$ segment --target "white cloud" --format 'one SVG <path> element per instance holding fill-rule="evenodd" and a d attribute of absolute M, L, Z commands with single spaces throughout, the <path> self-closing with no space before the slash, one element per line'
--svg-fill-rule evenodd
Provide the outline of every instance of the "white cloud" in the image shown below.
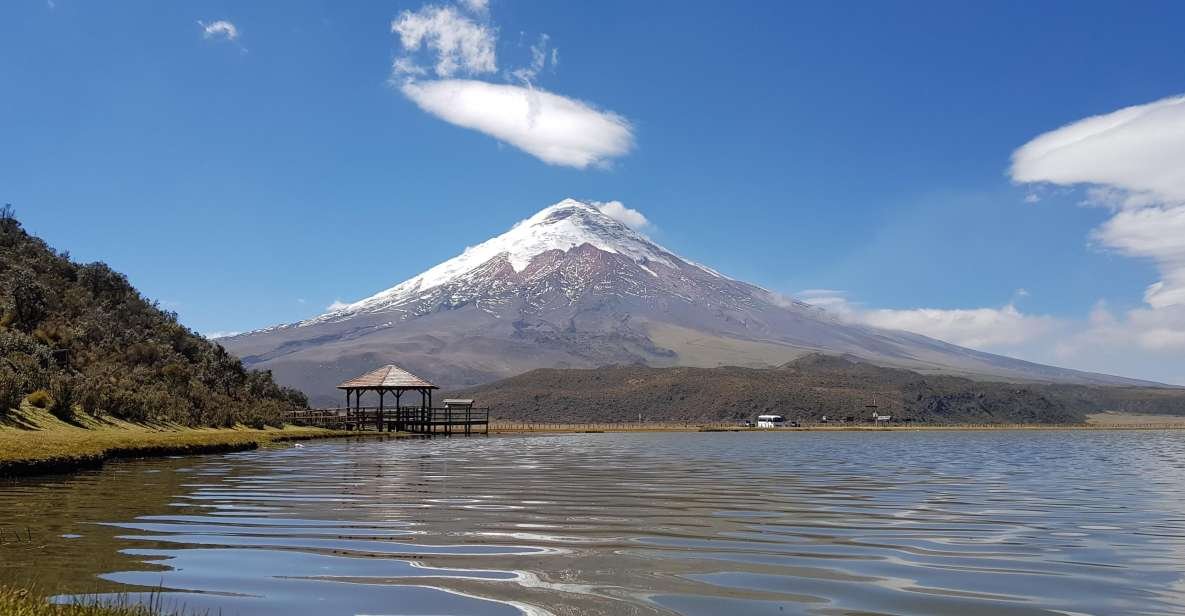
<path fill-rule="evenodd" d="M 1000 307 L 953 309 L 870 309 L 850 300 L 843 291 L 828 289 L 807 289 L 794 295 L 843 321 L 917 333 L 963 346 L 1047 364 L 1185 385 L 1175 367 L 1185 352 L 1185 305 L 1162 309 L 1139 308 L 1117 315 L 1099 301 L 1086 319 L 1062 318 L 1023 312 L 1014 301 Z M 1013 298 L 1024 298 L 1028 293 L 1019 288 Z"/>
<path fill-rule="evenodd" d="M 230 41 L 236 41 L 239 37 L 239 32 L 236 26 L 231 22 L 224 20 L 219 20 L 208 24 L 198 21 L 203 30 L 203 37 L 209 39 L 224 39 Z"/>
<path fill-rule="evenodd" d="M 391 31 L 399 36 L 401 44 L 405 52 L 413 53 L 427 47 L 435 56 L 434 73 L 440 77 L 451 77 L 459 73 L 472 75 L 497 71 L 495 48 L 496 35 L 493 29 L 477 22 L 451 6 L 428 5 L 415 12 L 405 11 L 391 25 Z M 394 71 L 399 75 L 421 74 L 425 71 L 408 56 L 395 60 Z"/>
<path fill-rule="evenodd" d="M 340 310 L 349 306 L 350 304 L 343 301 L 339 299 L 335 299 L 333 302 L 326 307 L 326 311 L 331 311 L 329 312 Z"/>
<path fill-rule="evenodd" d="M 242 333 L 241 331 L 213 331 L 202 334 L 208 339 L 214 340 L 238 335 Z"/>
<path fill-rule="evenodd" d="M 1052 317 L 1023 313 L 1010 303 L 1000 308 L 947 309 L 909 309 L 905 310 L 875 309 L 855 313 L 860 322 L 878 327 L 910 331 L 962 346 L 982 350 L 998 349 L 1022 344 L 1051 332 L 1059 326 L 1058 320 Z"/>
<path fill-rule="evenodd" d="M 1039 136 L 1016 150 L 1012 158 L 1011 177 L 1019 183 L 1050 183 L 1065 186 L 1083 184 L 1109 186 L 1129 193 L 1154 195 L 1166 202 L 1185 202 L 1185 173 L 1180 172 L 1185 164 L 1185 95 L 1127 108 L 1107 114 L 1087 118 Z"/>
<path fill-rule="evenodd" d="M 640 211 L 625 206 L 622 202 L 614 200 L 614 201 L 603 202 L 595 201 L 589 202 L 593 205 L 600 211 L 608 216 L 637 231 L 642 231 L 652 228 L 652 223 Z"/>
<path fill-rule="evenodd" d="M 1071 358 L 1082 354 L 1108 350 L 1138 351 L 1167 359 L 1171 356 L 1185 351 L 1185 304 L 1163 308 L 1136 308 L 1117 315 L 1103 302 L 1099 302 L 1091 312 L 1087 325 L 1066 339 L 1058 342 L 1057 351 L 1059 357 Z"/>
<path fill-rule="evenodd" d="M 1163 279 L 1146 288 L 1144 299 L 1153 309 L 1176 305 L 1185 305 L 1185 206 L 1170 206 L 1166 205 L 1124 209 L 1117 212 L 1093 233 L 1093 237 L 1104 245 L 1128 256 L 1150 259 L 1157 263 Z M 1181 174 L 1185 176 L 1185 160 L 1182 160 Z"/>
<path fill-rule="evenodd" d="M 583 168 L 606 164 L 609 160 L 627 153 L 633 147 L 633 136 L 629 122 L 617 114 L 599 110 L 586 103 L 538 89 L 470 80 L 439 80 L 426 82 L 407 82 L 401 87 L 402 92 L 423 110 L 455 125 L 479 131 L 519 148 L 550 164 Z"/>
<path fill-rule="evenodd" d="M 849 300 L 843 291 L 828 289 L 807 289 L 796 294 L 802 301 L 824 309 L 842 320 L 883 328 L 909 331 L 970 348 L 988 351 L 1005 351 L 1056 331 L 1064 325 L 1054 317 L 1022 313 L 1012 301 L 1001 307 L 958 309 L 915 308 L 911 309 L 868 309 Z M 1020 288 L 1013 296 L 1024 297 L 1029 293 Z"/>

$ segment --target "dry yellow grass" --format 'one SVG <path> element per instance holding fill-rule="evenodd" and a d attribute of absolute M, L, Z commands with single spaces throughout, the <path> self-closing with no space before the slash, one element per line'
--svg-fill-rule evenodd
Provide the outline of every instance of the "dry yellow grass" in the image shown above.
<path fill-rule="evenodd" d="M 1087 416 L 1087 422 L 1092 425 L 1103 427 L 1124 426 L 1136 424 L 1167 424 L 1176 427 L 1185 427 L 1185 416 L 1157 415 L 1108 411 L 1101 413 L 1092 414 Z"/>
<path fill-rule="evenodd" d="M 155 605 L 136 605 L 118 601 L 106 603 L 94 603 L 58 604 L 50 603 L 47 598 L 35 591 L 0 586 L 0 615 L 7 616 L 164 616 L 168 614 L 180 615 L 180 612 L 166 611 Z"/>
<path fill-rule="evenodd" d="M 239 427 L 226 429 L 192 428 L 166 424 L 156 425 L 135 424 L 116 420 L 99 420 L 89 417 L 79 418 L 77 425 L 61 421 L 44 411 L 25 404 L 18 413 L 8 415 L 0 430 L 0 476 L 24 475 L 52 472 L 64 472 L 101 465 L 104 460 L 112 458 L 207 453 L 252 449 L 269 442 L 358 434 L 308 427 L 293 427 L 258 429 Z"/>

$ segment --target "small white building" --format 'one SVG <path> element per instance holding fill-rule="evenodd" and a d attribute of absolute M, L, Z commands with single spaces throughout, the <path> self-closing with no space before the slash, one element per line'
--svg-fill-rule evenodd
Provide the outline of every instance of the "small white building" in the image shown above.
<path fill-rule="evenodd" d="M 784 426 L 785 421 L 784 416 L 772 414 L 762 414 L 757 417 L 757 428 L 778 428 Z"/>

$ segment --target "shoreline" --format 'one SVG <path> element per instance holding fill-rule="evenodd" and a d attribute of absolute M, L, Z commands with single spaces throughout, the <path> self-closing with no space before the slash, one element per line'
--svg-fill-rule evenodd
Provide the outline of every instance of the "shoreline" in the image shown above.
<path fill-rule="evenodd" d="M 333 431 L 314 428 L 285 427 L 259 430 L 247 428 L 231 429 L 197 429 L 167 430 L 131 435 L 119 435 L 120 444 L 101 444 L 88 451 L 25 457 L 12 456 L 4 449 L 0 447 L 0 479 L 4 479 L 53 474 L 64 474 L 101 468 L 105 463 L 112 460 L 226 453 L 254 450 L 266 444 L 325 438 L 359 436 L 358 432 Z M 25 435 L 35 444 L 53 445 L 54 436 L 42 437 L 34 430 Z M 106 440 L 100 435 L 98 441 Z"/>
<path fill-rule="evenodd" d="M 70 473 L 101 468 L 109 460 L 226 453 L 253 450 L 269 444 L 314 439 L 366 436 L 381 434 L 286 425 L 279 428 L 268 427 L 259 429 L 242 426 L 227 428 L 198 428 L 166 424 L 139 424 L 115 420 L 97 421 L 75 424 L 63 422 L 45 413 L 26 408 L 17 419 L 0 428 L 0 479 Z M 401 433 L 380 433 L 385 436 L 400 437 Z"/>
<path fill-rule="evenodd" d="M 748 427 L 716 422 L 684 423 L 680 422 L 628 423 L 556 423 L 490 422 L 489 434 L 557 433 L 564 434 L 587 433 L 666 432 L 742 432 L 765 433 L 816 432 L 907 432 L 930 431 L 1108 431 L 1159 430 L 1185 430 L 1185 422 L 1174 422 L 1125 423 L 1025 424 L 907 424 L 884 425 L 862 424 L 813 424 L 796 427 L 766 428 Z"/>

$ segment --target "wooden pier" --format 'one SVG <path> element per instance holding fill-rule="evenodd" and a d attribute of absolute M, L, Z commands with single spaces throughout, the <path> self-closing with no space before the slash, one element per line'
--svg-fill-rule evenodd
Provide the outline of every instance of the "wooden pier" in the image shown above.
<path fill-rule="evenodd" d="M 482 433 L 488 433 L 489 408 L 474 408 L 474 401 L 467 399 L 443 400 L 443 407 L 433 407 L 431 393 L 439 387 L 393 364 L 389 364 L 343 383 L 337 387 L 345 391 L 346 403 L 343 409 L 316 409 L 292 412 L 285 416 L 286 421 L 296 424 L 348 430 L 361 430 L 368 429 L 429 434 L 471 434 L 480 426 Z M 403 395 L 417 391 L 420 395 L 420 403 L 417 407 L 402 404 Z M 368 392 L 374 392 L 378 398 L 378 406 L 362 406 L 361 397 Z M 386 405 L 387 395 L 394 398 L 392 407 Z"/>
<path fill-rule="evenodd" d="M 394 408 L 363 407 L 326 409 L 311 409 L 287 413 L 284 417 L 285 422 L 298 425 L 340 430 L 370 430 L 406 432 L 421 434 L 489 434 L 489 409 L 469 406 L 422 407 L 421 406 Z"/>

